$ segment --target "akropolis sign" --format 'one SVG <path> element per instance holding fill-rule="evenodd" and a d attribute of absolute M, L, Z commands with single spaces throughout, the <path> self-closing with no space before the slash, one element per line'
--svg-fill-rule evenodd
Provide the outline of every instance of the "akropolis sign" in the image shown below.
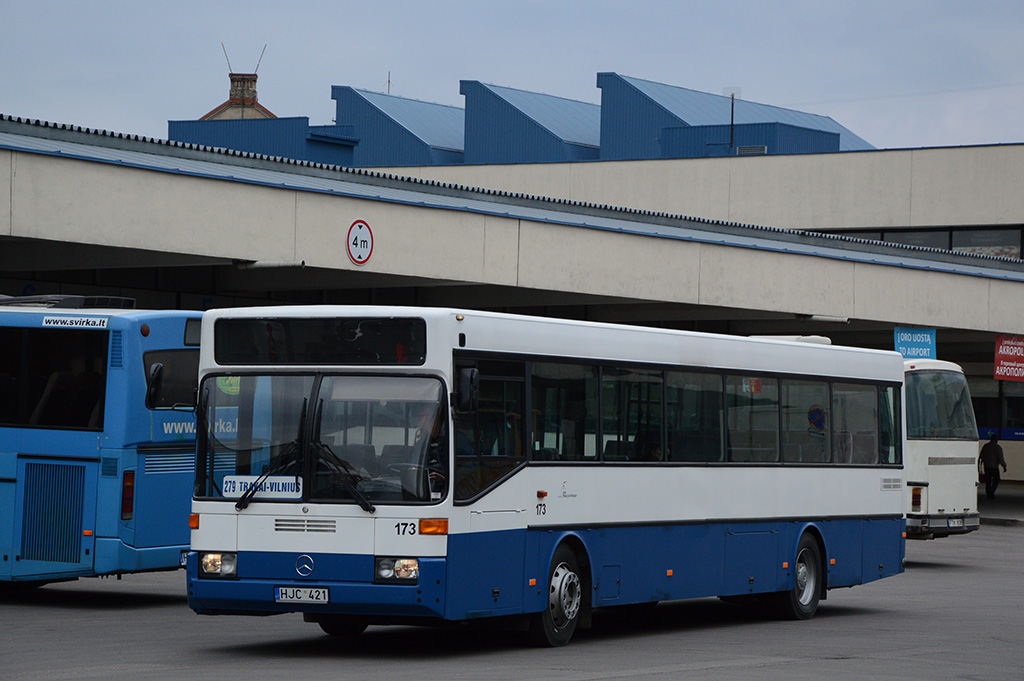
<path fill-rule="evenodd" d="M 995 351 L 994 378 L 998 380 L 1020 381 L 1024 382 L 1024 337 L 1008 335 L 997 335 Z"/>

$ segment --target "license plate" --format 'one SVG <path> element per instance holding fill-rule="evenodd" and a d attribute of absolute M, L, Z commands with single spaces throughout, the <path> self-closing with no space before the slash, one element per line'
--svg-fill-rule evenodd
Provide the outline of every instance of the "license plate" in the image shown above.
<path fill-rule="evenodd" d="M 329 589 L 324 587 L 275 587 L 275 602 L 302 602 L 325 603 L 329 602 Z"/>
<path fill-rule="evenodd" d="M 964 519 L 948 519 L 948 527 L 952 528 L 955 527 L 964 527 Z"/>

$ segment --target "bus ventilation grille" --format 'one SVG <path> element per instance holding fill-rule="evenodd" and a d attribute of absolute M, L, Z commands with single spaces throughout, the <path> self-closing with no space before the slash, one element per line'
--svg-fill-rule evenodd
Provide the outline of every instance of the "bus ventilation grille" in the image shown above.
<path fill-rule="evenodd" d="M 81 559 L 81 547 L 85 467 L 78 465 L 28 463 L 26 467 L 25 501 L 22 528 L 22 559 L 53 562 L 78 563 Z"/>
<path fill-rule="evenodd" d="M 336 521 L 328 519 L 281 518 L 275 518 L 275 531 L 280 532 L 301 532 L 332 533 L 336 533 Z"/>
<path fill-rule="evenodd" d="M 146 475 L 153 474 L 192 473 L 194 469 L 195 454 L 191 452 L 171 452 L 161 453 L 146 453 L 144 470 Z"/>
<path fill-rule="evenodd" d="M 111 335 L 110 346 L 110 367 L 116 369 L 123 369 L 123 342 L 122 331 L 113 331 Z"/>
<path fill-rule="evenodd" d="M 880 487 L 882 491 L 886 491 L 901 490 L 903 485 L 901 478 L 880 478 Z"/>
<path fill-rule="evenodd" d="M 118 459 L 115 457 L 103 457 L 101 460 L 101 464 L 100 475 L 103 477 L 117 477 L 118 473 Z"/>

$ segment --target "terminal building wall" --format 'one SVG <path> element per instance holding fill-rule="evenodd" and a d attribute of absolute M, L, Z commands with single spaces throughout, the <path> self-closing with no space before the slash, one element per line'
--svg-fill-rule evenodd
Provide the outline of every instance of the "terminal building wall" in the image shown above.
<path fill-rule="evenodd" d="M 1024 177 L 1024 144 L 853 152 L 824 154 L 550 164 L 428 167 L 393 169 L 405 175 L 529 194 L 671 213 L 702 218 L 802 230 L 873 229 L 965 225 L 1024 225 L 1024 192 L 1019 191 L 1019 178 Z"/>

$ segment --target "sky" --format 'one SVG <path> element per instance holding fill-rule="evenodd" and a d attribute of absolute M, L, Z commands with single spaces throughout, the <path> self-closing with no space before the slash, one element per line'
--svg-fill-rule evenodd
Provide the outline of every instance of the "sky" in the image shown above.
<path fill-rule="evenodd" d="M 743 99 L 829 116 L 878 148 L 907 148 L 1024 142 L 1024 0 L 519 0 L 234 1 L 0 0 L 0 114 L 166 139 L 168 121 L 197 119 L 227 99 L 230 72 L 257 72 L 259 102 L 278 116 L 307 116 L 313 125 L 332 123 L 331 85 L 344 85 L 460 107 L 459 80 L 473 80 L 600 104 L 596 75 L 605 71 L 717 94 L 734 91 Z"/>

